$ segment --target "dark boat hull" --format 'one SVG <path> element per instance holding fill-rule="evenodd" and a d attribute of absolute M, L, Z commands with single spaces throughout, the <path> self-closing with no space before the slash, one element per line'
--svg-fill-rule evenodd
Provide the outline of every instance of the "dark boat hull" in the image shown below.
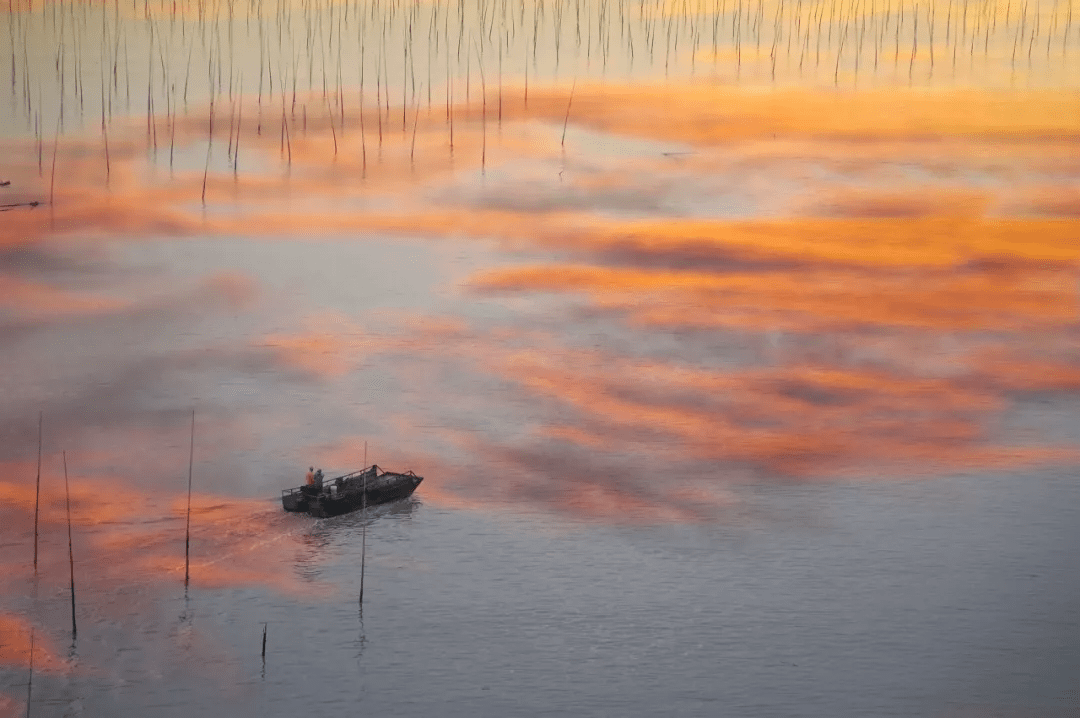
<path fill-rule="evenodd" d="M 288 512 L 307 512 L 309 504 L 308 497 L 298 490 L 295 493 L 283 494 L 282 498 L 283 508 Z"/>
<path fill-rule="evenodd" d="M 385 503 L 407 497 L 415 491 L 423 479 L 412 472 L 400 473 L 383 471 L 376 465 L 364 470 L 328 481 L 320 490 L 312 485 L 284 491 L 282 495 L 283 509 L 292 512 L 305 512 L 314 517 L 323 518 L 345 514 L 369 506 Z"/>
<path fill-rule="evenodd" d="M 408 474 L 397 474 L 387 473 L 372 482 L 373 486 L 369 486 L 366 491 L 362 488 L 335 493 L 324 493 L 309 502 L 307 511 L 310 515 L 321 518 L 335 516 L 361 509 L 365 503 L 370 506 L 385 503 L 407 497 L 413 493 L 423 478 Z"/>

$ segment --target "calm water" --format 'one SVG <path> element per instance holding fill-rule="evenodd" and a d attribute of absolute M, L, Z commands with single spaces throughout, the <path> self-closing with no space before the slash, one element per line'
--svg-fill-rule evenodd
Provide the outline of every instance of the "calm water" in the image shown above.
<path fill-rule="evenodd" d="M 1080 710 L 1080 482 L 1080 231 L 1080 20 L 1071 3 L 717 3 L 444 3 L 24 4 L 1 9 L 0 86 L 0 457 L 0 716 L 314 715 L 1069 716 Z M 370 463 L 427 477 L 411 500 L 325 521 L 283 514 L 277 496 L 314 462 L 332 476 Z M 192 478 L 190 585 L 184 585 L 188 470 Z"/>
<path fill-rule="evenodd" d="M 254 590 L 170 590 L 151 601 L 135 580 L 86 589 L 78 639 L 65 674 L 36 676 L 34 715 L 293 715 L 297 714 L 454 715 L 848 715 L 1072 715 L 1078 648 L 1077 485 L 1069 473 L 1039 472 L 859 486 L 745 486 L 747 502 L 723 522 L 691 526 L 618 527 L 509 510 L 450 510 L 426 504 L 422 496 L 373 511 L 368 521 L 364 611 L 357 606 L 362 518 L 356 514 L 319 521 L 283 515 L 268 504 L 249 517 L 293 538 L 267 549 L 288 554 L 287 569 L 304 583 L 329 585 L 329 594 L 297 599 Z M 28 611 L 46 623 L 65 621 L 66 595 L 38 595 Z M 268 625 L 266 664 L 260 658 L 262 622 Z M 17 683 L 18 673 L 7 669 L 4 681 Z"/>

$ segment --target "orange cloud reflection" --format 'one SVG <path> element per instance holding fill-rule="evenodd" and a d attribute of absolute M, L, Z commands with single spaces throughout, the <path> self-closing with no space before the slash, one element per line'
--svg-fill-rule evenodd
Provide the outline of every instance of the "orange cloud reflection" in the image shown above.
<path fill-rule="evenodd" d="M 79 474 L 71 483 L 71 511 L 77 579 L 106 583 L 178 584 L 184 581 L 184 539 L 187 496 L 151 491 L 112 476 Z M 289 522 L 278 506 L 261 499 L 242 499 L 197 493 L 192 496 L 190 574 L 193 585 L 211 588 L 258 585 L 295 595 L 307 595 L 317 588 L 296 578 L 291 562 L 281 547 L 295 540 L 303 525 Z M 31 553 L 36 489 L 33 480 L 34 466 L 27 462 L 7 463 L 0 470 L 0 475 L 13 478 L 0 481 L 5 528 L 17 537 L 21 561 L 11 551 L 5 573 L 11 581 L 25 580 Z M 56 489 L 54 476 L 44 478 L 38 521 L 41 538 L 41 579 L 60 586 L 66 582 L 67 503 L 64 494 Z M 47 456 L 46 467 L 55 463 Z M 30 481 L 14 478 L 29 475 Z"/>
<path fill-rule="evenodd" d="M 0 612 L 0 666 L 23 670 L 29 667 L 31 644 L 31 624 L 23 617 L 16 614 Z M 36 627 L 33 642 L 33 652 L 34 670 L 46 672 L 63 671 L 67 667 L 65 661 L 61 659 L 53 642 L 45 632 Z"/>
<path fill-rule="evenodd" d="M 729 327 L 771 327 L 802 331 L 859 326 L 890 326 L 956 331 L 996 328 L 1022 329 L 1063 325 L 1074 317 L 1077 287 L 1061 269 L 1080 264 L 1080 247 L 1072 239 L 1073 226 L 1069 222 L 1032 220 L 889 219 L 869 220 L 799 220 L 747 223 L 674 221 L 661 224 L 593 225 L 564 242 L 595 258 L 597 264 L 552 264 L 489 270 L 474 277 L 472 287 L 483 292 L 584 292 L 601 309 L 625 311 L 631 319 L 650 326 Z"/>
<path fill-rule="evenodd" d="M 137 139 L 120 144 L 107 187 L 93 137 L 59 144 L 57 202 L 48 213 L 21 213 L 0 230 L 4 244 L 74 234 L 145 241 L 161 235 L 306 241 L 319 234 L 350 242 L 390 233 L 507 250 L 499 266 L 476 269 L 463 300 L 485 300 L 510 318 L 492 319 L 483 311 L 426 324 L 358 309 L 338 315 L 311 306 L 310 321 L 245 341 L 270 367 L 338 389 L 372 367 L 401 379 L 394 389 L 414 393 L 387 422 L 396 445 L 434 454 L 445 445 L 478 458 L 444 467 L 458 488 L 431 483 L 422 493 L 449 503 L 485 495 L 613 517 L 649 509 L 675 520 L 692 520 L 694 498 L 709 495 L 687 468 L 662 494 L 642 490 L 646 469 L 629 469 L 618 459 L 640 448 L 650 459 L 785 477 L 922 472 L 1070 459 L 1072 447 L 1014 445 L 991 430 L 1023 391 L 1077 391 L 1076 270 L 1080 263 L 1072 192 L 1080 99 L 1073 93 L 952 91 L 762 92 L 698 85 L 644 87 L 581 85 L 575 90 L 566 152 L 559 139 L 570 87 L 532 88 L 527 109 L 520 89 L 504 88 L 505 112 L 497 133 L 478 102 L 457 106 L 453 155 L 442 112 L 417 118 L 415 156 L 410 133 L 388 132 L 379 150 L 368 114 L 327 115 L 322 97 L 301 97 L 286 151 L 275 112 L 244 126 L 237 139 L 249 171 L 213 164 L 205 178 L 191 167 L 167 173 L 160 154 L 153 172 Z M 7 279 L 22 313 L 36 306 L 59 314 L 111 310 L 78 293 L 54 294 L 20 279 Z M 13 177 L 28 196 L 43 192 L 31 146 L 13 146 Z M 176 135 L 187 149 L 206 149 L 207 116 L 198 111 L 177 120 Z M 235 307 L 250 293 L 242 277 L 227 275 L 206 285 Z M 338 436 L 326 440 L 327 460 L 355 466 L 358 438 Z M 175 548 L 147 551 L 144 572 L 175 577 Z M 97 540 L 115 551 L 158 540 L 131 528 Z M 545 451 L 598 456 L 592 473 L 545 461 Z M 707 342 L 741 349 L 737 361 L 682 351 Z M 102 518 L 122 524 L 126 513 L 149 509 L 137 503 L 95 508 Z M 237 569 L 238 580 L 273 581 L 254 566 Z M 205 564 L 198 579 L 217 586 L 217 564 Z M 472 469 L 489 461 L 514 469 L 500 474 Z M 230 123 L 218 122 L 212 140 L 217 153 Z M 208 537 L 227 521 L 208 511 Z M 1061 337 L 1052 348 L 1032 348 L 1039 337 Z M 156 507 L 173 523 L 176 507 Z M 679 195 L 707 184 L 691 201 Z"/>
<path fill-rule="evenodd" d="M 983 427 L 984 418 L 1005 406 L 1000 388 L 1020 389 L 1022 376 L 1033 376 L 1026 386 L 1035 388 L 1075 381 L 1077 368 L 1064 364 L 1015 365 L 984 365 L 979 374 L 932 379 L 857 368 L 785 366 L 769 369 L 716 372 L 682 369 L 675 373 L 647 363 L 628 364 L 615 359 L 589 365 L 606 368 L 582 372 L 583 363 L 566 356 L 567 366 L 517 357 L 496 366 L 531 392 L 579 411 L 578 426 L 553 425 L 547 433 L 594 451 L 617 452 L 623 443 L 652 442 L 677 446 L 678 450 L 700 458 L 761 467 L 772 473 L 793 476 L 826 476 L 841 472 L 935 472 L 947 468 L 1074 460 L 1078 453 L 1071 447 L 1023 447 L 987 443 Z M 1061 377 L 1050 381 L 1031 375 L 1039 367 L 1043 377 Z"/>

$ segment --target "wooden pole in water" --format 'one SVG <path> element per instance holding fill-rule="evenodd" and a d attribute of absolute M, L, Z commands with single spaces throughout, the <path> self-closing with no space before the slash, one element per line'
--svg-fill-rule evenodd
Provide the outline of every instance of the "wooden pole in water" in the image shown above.
<path fill-rule="evenodd" d="M 190 530 L 191 497 L 192 485 L 193 461 L 193 452 L 195 421 L 195 411 L 193 408 L 191 423 L 191 435 L 189 451 L 189 470 L 188 493 L 186 520 L 185 559 L 185 587 L 189 585 Z"/>
<path fill-rule="evenodd" d="M 576 87 L 576 76 L 572 86 L 572 87 L 568 102 L 566 113 L 564 120 L 564 124 L 561 141 L 562 148 L 565 149 L 565 138 L 572 101 Z"/>
<path fill-rule="evenodd" d="M 364 587 L 365 561 L 366 557 L 366 527 L 367 523 L 366 516 L 366 494 L 367 472 L 366 467 L 363 476 L 362 511 L 362 551 L 361 574 L 361 579 L 359 599 L 359 604 L 362 606 Z M 365 467 L 366 465 L 366 450 L 367 442 L 365 442 Z"/>
<path fill-rule="evenodd" d="M 62 109 L 58 118 L 56 133 L 54 136 L 54 143 L 50 184 L 49 202 L 50 210 L 50 221 L 51 223 L 55 220 L 54 213 L 55 177 L 56 164 L 57 158 L 58 140 L 61 122 L 63 115 Z"/>
<path fill-rule="evenodd" d="M 30 714 L 30 705 L 32 694 L 33 661 L 34 653 L 34 640 L 35 636 L 33 627 L 31 629 L 30 645 L 29 668 L 28 690 L 27 697 L 27 709 L 26 714 L 28 718 Z"/>
<path fill-rule="evenodd" d="M 414 119 L 414 129 L 413 127 L 410 155 L 410 163 L 411 167 L 414 166 L 414 161 L 415 145 L 418 121 L 419 105 L 418 101 L 415 106 Z"/>
<path fill-rule="evenodd" d="M 38 530 L 40 493 L 41 457 L 42 453 L 42 413 L 39 411 L 39 439 L 36 486 L 35 512 L 34 531 L 34 568 L 35 574 L 37 573 L 38 553 L 38 538 L 39 534 Z"/>
<path fill-rule="evenodd" d="M 71 602 L 72 626 L 73 640 L 77 634 L 75 610 L 75 598 L 72 535 L 70 507 L 70 493 L 67 468 L 66 463 L 66 452 L 63 452 L 63 465 L 64 469 L 68 531 L 69 537 L 69 556 L 71 595 Z"/>
<path fill-rule="evenodd" d="M 264 622 L 264 629 L 262 639 L 262 647 L 261 656 L 265 664 L 266 649 L 267 633 L 267 622 Z"/>

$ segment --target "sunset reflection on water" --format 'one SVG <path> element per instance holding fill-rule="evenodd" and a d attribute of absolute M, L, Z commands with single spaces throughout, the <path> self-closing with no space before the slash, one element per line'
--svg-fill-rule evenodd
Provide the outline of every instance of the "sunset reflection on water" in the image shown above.
<path fill-rule="evenodd" d="M 309 462 L 343 473 L 368 461 L 425 475 L 419 499 L 439 509 L 522 508 L 607 524 L 684 524 L 735 520 L 746 482 L 877 481 L 1078 462 L 1076 435 L 1046 436 L 1014 419 L 1032 397 L 1080 392 L 1077 219 L 1080 215 L 1080 100 L 1075 93 L 917 92 L 754 92 L 678 85 L 658 88 L 576 86 L 566 145 L 560 140 L 569 87 L 507 92 L 502 123 L 461 104 L 451 156 L 442 115 L 419 111 L 414 134 L 388 131 L 381 156 L 361 142 L 355 113 L 343 137 L 314 109 L 283 167 L 279 135 L 246 126 L 237 142 L 274 172 L 247 174 L 220 167 L 202 171 L 171 172 L 134 140 L 115 139 L 108 178 L 94 139 L 62 139 L 54 188 L 29 141 L 6 140 L 8 197 L 14 202 L 55 193 L 54 206 L 6 212 L 0 225 L 0 386 L 9 399 L 0 410 L 0 517 L 4 525 L 3 592 L 13 597 L 30 581 L 46 594 L 66 587 L 61 451 L 69 458 L 77 577 L 96 587 L 145 585 L 165 597 L 182 585 L 188 426 L 196 409 L 191 586 L 206 590 L 258 587 L 303 597 L 334 593 L 303 571 L 320 553 L 305 523 L 277 511 L 277 490 L 297 484 Z M 0 663 L 13 668 L 26 662 L 29 602 L 8 598 L 0 615 Z M 31 579 L 37 413 L 44 414 L 40 578 Z M 68 670 L 54 641 L 40 643 L 42 671 Z M 192 120 L 177 132 L 199 150 L 202 127 Z"/>
<path fill-rule="evenodd" d="M 685 461 L 688 479 L 658 493 L 672 496 L 702 480 L 701 461 L 712 462 L 707 483 L 747 469 L 767 477 L 930 473 L 951 467 L 1072 459 L 1073 447 L 996 435 L 989 428 L 1022 393 L 1075 390 L 1080 381 L 1076 357 L 1075 195 L 1077 167 L 1073 95 L 911 94 L 889 104 L 883 96 L 783 92 L 771 95 L 666 86 L 668 122 L 648 122 L 653 93 L 615 88 L 576 89 L 574 124 L 610 134 L 608 144 L 559 146 L 553 126 L 563 99 L 535 89 L 528 107 L 510 100 L 498 130 L 462 120 L 453 161 L 441 143 L 443 119 L 425 114 L 419 163 L 389 157 L 358 170 L 356 137 L 344 140 L 334 161 L 316 113 L 292 151 L 292 170 L 280 179 L 211 173 L 206 210 L 190 201 L 200 178 L 149 173 L 142 154 L 115 156 L 108 186 L 78 141 L 62 145 L 56 207 L 5 214 L 5 331 L 15 402 L 8 409 L 8 459 L 23 460 L 34 447 L 28 421 L 41 408 L 76 457 L 80 436 L 123 447 L 128 431 L 150 419 L 182 442 L 181 405 L 223 373 L 241 377 L 235 402 L 209 391 L 208 421 L 225 423 L 250 451 L 301 422 L 308 442 L 292 448 L 297 467 L 315 446 L 329 449 L 361 434 L 392 456 L 421 456 L 454 466 L 443 485 L 482 495 L 497 493 L 478 467 L 505 460 L 526 473 L 519 498 L 529 501 L 529 481 L 557 471 L 522 456 L 573 451 L 610 467 L 566 483 L 565 491 L 619 488 L 659 509 L 665 500 L 644 490 L 644 460 Z M 355 272 L 341 265 L 331 279 L 315 264 L 289 272 L 283 250 L 261 259 L 264 238 L 276 244 L 357 245 Z M 10 176 L 28 197 L 41 190 L 27 147 L 15 144 L 25 163 Z M 235 478 L 226 470 L 229 491 L 255 496 L 276 485 L 265 477 Z M 54 351 L 72 334 L 105 338 L 77 350 L 78 366 Z M 112 469 L 161 489 L 161 471 L 119 464 Z M 247 129 L 251 154 L 277 155 L 276 141 Z M 396 235 L 411 239 L 381 272 L 386 243 Z M 150 269 L 128 269 L 123 256 L 134 244 Z M 482 168 L 474 146 L 481 131 L 492 136 Z M 681 190 L 695 181 L 709 188 L 685 204 Z M 681 152 L 661 156 L 652 143 L 681 143 Z M 401 152 L 404 139 L 393 135 L 386 152 Z M 205 468 L 216 449 L 199 444 Z M 184 255 L 182 277 L 167 266 Z M 548 507 L 575 505 L 556 496 Z M 637 470 L 617 460 L 633 454 Z"/>

